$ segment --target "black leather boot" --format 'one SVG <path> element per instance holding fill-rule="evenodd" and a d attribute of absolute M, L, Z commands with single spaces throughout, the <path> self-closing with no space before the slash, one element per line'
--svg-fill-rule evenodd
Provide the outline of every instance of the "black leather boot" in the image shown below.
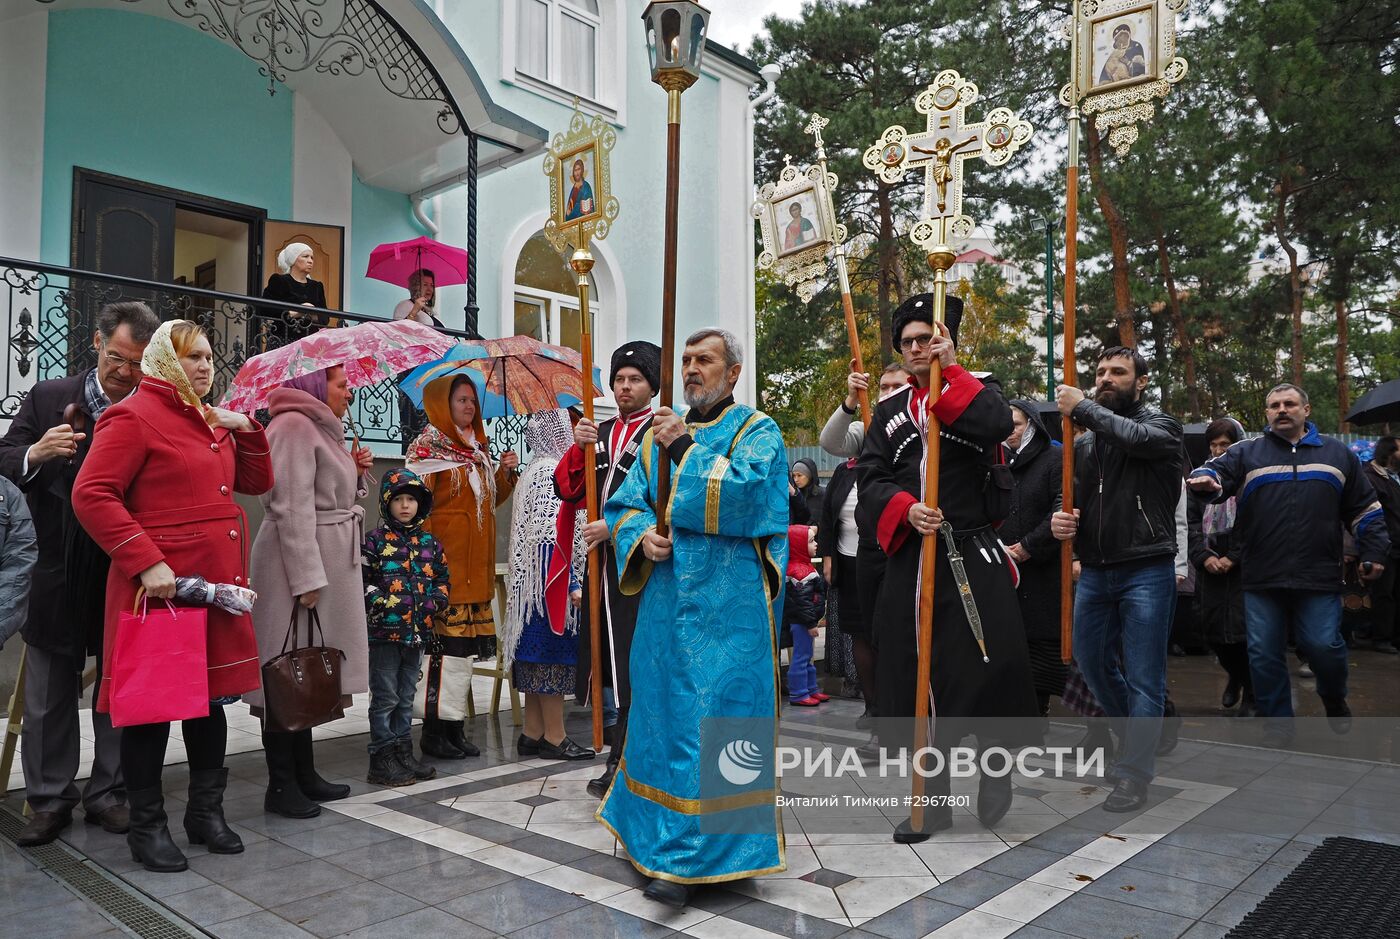
<path fill-rule="evenodd" d="M 227 768 L 208 770 L 191 770 L 188 792 L 188 802 L 184 818 L 184 827 L 191 845 L 207 844 L 210 852 L 214 854 L 237 854 L 243 852 L 244 846 L 238 835 L 228 827 L 223 813 L 222 802 L 229 772 Z"/>
<path fill-rule="evenodd" d="M 461 751 L 465 757 L 475 757 L 480 755 L 479 749 L 465 737 L 464 721 L 442 722 L 445 736 L 450 745 Z"/>
<path fill-rule="evenodd" d="M 626 732 L 626 712 L 619 715 L 618 723 L 609 728 L 605 728 L 605 738 L 610 736 L 609 749 L 604 772 L 601 776 L 590 781 L 586 787 L 589 794 L 600 799 L 605 796 L 614 779 L 622 756 Z"/>
<path fill-rule="evenodd" d="M 395 749 L 400 763 L 418 780 L 427 780 L 435 778 L 437 774 L 436 768 L 425 764 L 416 759 L 414 755 L 412 739 L 400 739 L 396 742 Z"/>
<path fill-rule="evenodd" d="M 1011 775 L 992 776 L 983 772 L 979 780 L 976 810 L 979 821 L 985 827 L 990 829 L 1005 817 L 1012 803 L 1013 792 Z"/>
<path fill-rule="evenodd" d="M 676 908 L 683 908 L 689 904 L 695 888 L 689 885 L 655 879 L 644 889 L 644 895 L 649 899 Z"/>
<path fill-rule="evenodd" d="M 333 784 L 318 775 L 315 769 L 312 733 L 311 728 L 293 734 L 293 750 L 297 785 L 306 797 L 315 802 L 335 801 L 348 798 L 351 792 L 350 786 L 342 784 Z"/>
<path fill-rule="evenodd" d="M 318 816 L 321 810 L 319 805 L 307 798 L 296 781 L 295 734 L 264 731 L 263 740 L 269 775 L 269 783 L 264 802 L 265 811 L 290 818 L 309 818 Z"/>
<path fill-rule="evenodd" d="M 167 826 L 168 819 L 163 806 L 163 791 L 158 784 L 147 789 L 128 790 L 127 797 L 130 810 L 130 826 L 126 836 L 132 859 L 142 864 L 145 869 L 154 872 L 180 872 L 188 869 L 186 858 L 172 839 Z"/>
<path fill-rule="evenodd" d="M 445 722 L 433 718 L 429 718 L 424 721 L 420 742 L 420 747 L 425 755 L 447 760 L 459 760 L 465 758 L 467 754 L 455 747 L 445 734 Z"/>

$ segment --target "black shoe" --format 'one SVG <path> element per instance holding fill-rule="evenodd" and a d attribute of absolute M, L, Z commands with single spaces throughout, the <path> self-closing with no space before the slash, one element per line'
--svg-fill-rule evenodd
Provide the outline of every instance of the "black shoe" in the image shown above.
<path fill-rule="evenodd" d="M 99 826 L 105 831 L 115 834 L 125 834 L 129 829 L 129 807 L 123 803 L 118 803 L 98 812 L 94 812 L 90 810 L 85 811 L 84 820 L 86 824 Z"/>
<path fill-rule="evenodd" d="M 589 781 L 586 788 L 588 793 L 596 798 L 601 799 L 605 796 L 615 777 L 616 771 L 616 765 L 609 761 L 604 773 L 599 777 Z"/>
<path fill-rule="evenodd" d="M 414 755 L 412 738 L 401 739 L 396 742 L 395 748 L 399 762 L 418 780 L 427 780 L 435 778 L 437 774 L 436 768 L 425 764 L 416 759 Z"/>
<path fill-rule="evenodd" d="M 41 811 L 34 814 L 17 838 L 16 843 L 21 847 L 35 847 L 48 844 L 57 839 L 61 831 L 72 824 L 72 814 L 70 810 L 58 812 Z"/>
<path fill-rule="evenodd" d="M 454 746 L 446 734 L 446 722 L 435 719 L 427 719 L 424 723 L 420 741 L 420 748 L 425 755 L 444 760 L 458 760 L 463 759 L 468 755 Z"/>
<path fill-rule="evenodd" d="M 184 818 L 184 826 L 190 845 L 207 844 L 211 854 L 238 854 L 244 852 L 244 846 L 238 835 L 228 826 L 223 813 L 222 802 L 229 772 L 226 767 L 212 770 L 191 770 L 188 791 L 188 801 Z"/>
<path fill-rule="evenodd" d="M 530 738 L 522 732 L 517 741 L 517 750 L 519 755 L 524 756 L 538 756 L 543 742 L 541 738 Z"/>
<path fill-rule="evenodd" d="M 269 773 L 269 784 L 263 805 L 266 812 L 289 818 L 300 819 L 318 817 L 321 811 L 320 806 L 305 795 L 296 780 L 295 733 L 263 732 L 264 749 Z"/>
<path fill-rule="evenodd" d="M 1102 723 L 1095 719 L 1091 719 L 1084 735 L 1076 745 L 1076 749 L 1088 753 L 1103 751 L 1105 765 L 1112 765 L 1115 754 L 1115 746 L 1111 731 L 1106 723 Z"/>
<path fill-rule="evenodd" d="M 953 823 L 951 807 L 942 805 L 925 811 L 923 828 L 918 831 L 914 830 L 909 819 L 903 820 L 897 827 L 892 837 L 894 843 L 907 844 L 922 843 L 928 839 L 932 834 L 952 827 Z"/>
<path fill-rule="evenodd" d="M 1167 756 L 1175 750 L 1179 742 L 1179 733 L 1184 720 L 1178 715 L 1174 713 L 1162 718 L 1160 733 L 1155 752 L 1157 756 Z"/>
<path fill-rule="evenodd" d="M 1400 654 L 1400 649 L 1391 641 L 1383 641 L 1376 641 L 1371 649 L 1376 652 L 1389 655 L 1395 655 Z"/>
<path fill-rule="evenodd" d="M 1114 813 L 1125 813 L 1137 811 L 1146 805 L 1148 797 L 1148 786 L 1146 782 L 1130 778 L 1121 778 L 1114 789 L 1105 800 L 1103 804 L 1104 811 Z"/>
<path fill-rule="evenodd" d="M 857 755 L 863 764 L 878 764 L 881 760 L 881 751 L 877 734 L 872 732 L 868 741 L 856 749 Z"/>
<path fill-rule="evenodd" d="M 132 859 L 142 864 L 146 870 L 154 872 L 180 872 L 188 869 L 187 860 L 171 837 L 167 825 L 167 817 L 163 807 L 163 792 L 158 784 L 144 790 L 128 790 L 127 795 L 130 811 L 130 828 L 126 837 Z"/>
<path fill-rule="evenodd" d="M 875 728 L 877 716 L 868 704 L 865 710 L 856 722 L 856 728 L 866 730 Z"/>
<path fill-rule="evenodd" d="M 315 802 L 336 801 L 350 797 L 351 787 L 343 784 L 333 784 L 318 775 L 315 769 L 312 732 L 309 728 L 293 735 L 293 747 L 296 781 L 303 794 L 309 799 Z"/>
<path fill-rule="evenodd" d="M 463 721 L 454 721 L 452 722 L 442 722 L 443 732 L 449 744 L 461 752 L 465 758 L 476 757 L 480 755 L 479 749 L 465 737 Z"/>
<path fill-rule="evenodd" d="M 1228 710 L 1234 708 L 1240 701 L 1243 688 L 1242 684 L 1233 679 L 1229 680 L 1221 698 L 1221 708 Z"/>
<path fill-rule="evenodd" d="M 1271 720 L 1265 724 L 1262 737 L 1262 746 L 1273 749 L 1286 749 L 1291 748 L 1294 738 L 1291 719 Z"/>
<path fill-rule="evenodd" d="M 644 889 L 644 895 L 651 900 L 676 908 L 683 908 L 687 906 L 693 894 L 694 890 L 693 886 L 655 879 Z"/>
<path fill-rule="evenodd" d="M 1243 695 L 1238 709 L 1235 716 L 1241 718 L 1247 718 L 1255 716 L 1256 710 L 1255 700 L 1252 694 L 1246 691 Z"/>
<path fill-rule="evenodd" d="M 1322 698 L 1325 708 L 1329 726 L 1334 733 L 1340 735 L 1349 733 L 1352 725 L 1352 714 L 1345 697 L 1329 697 Z"/>
<path fill-rule="evenodd" d="M 370 756 L 370 766 L 366 779 L 369 784 L 393 788 L 411 785 L 417 781 L 412 771 L 401 762 L 396 747 L 391 745 L 382 748 Z"/>
<path fill-rule="evenodd" d="M 566 735 L 559 744 L 552 744 L 542 738 L 538 742 L 538 754 L 541 758 L 559 760 L 578 761 L 593 760 L 596 756 L 596 752 L 589 748 L 581 747 Z"/>
<path fill-rule="evenodd" d="M 1186 657 L 1187 653 L 1183 647 L 1177 643 L 1172 642 L 1169 647 L 1169 654 L 1173 657 Z"/>
<path fill-rule="evenodd" d="M 1012 781 L 1010 775 L 992 776 L 984 772 L 979 779 L 977 802 L 977 816 L 983 826 L 990 829 L 1006 815 L 1012 803 Z"/>

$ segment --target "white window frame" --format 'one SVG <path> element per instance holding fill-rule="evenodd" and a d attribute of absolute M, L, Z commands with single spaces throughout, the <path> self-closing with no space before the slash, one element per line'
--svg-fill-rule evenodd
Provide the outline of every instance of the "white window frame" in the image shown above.
<path fill-rule="evenodd" d="M 522 284 L 515 283 L 512 298 L 512 322 L 514 318 L 514 302 L 526 302 L 544 306 L 546 322 L 545 336 L 542 341 L 556 345 L 562 345 L 562 312 L 566 310 L 569 316 L 578 316 L 579 306 L 577 294 L 561 294 Z M 605 313 L 603 306 L 598 299 L 590 299 L 589 310 L 595 325 Z M 595 347 L 595 361 L 598 343 L 595 329 L 590 331 Z"/>
<path fill-rule="evenodd" d="M 543 0 L 549 4 L 548 46 L 546 52 L 547 76 L 543 78 L 521 72 L 517 66 L 517 46 L 519 28 L 519 0 L 501 0 L 501 81 L 572 108 L 575 97 L 584 105 L 620 127 L 625 123 L 628 38 L 625 20 L 630 8 L 625 0 L 598 0 L 599 14 L 592 14 L 584 7 L 565 0 Z M 596 40 L 594 96 L 587 97 L 560 84 L 562 69 L 560 62 L 562 20 L 566 15 L 594 27 Z"/>

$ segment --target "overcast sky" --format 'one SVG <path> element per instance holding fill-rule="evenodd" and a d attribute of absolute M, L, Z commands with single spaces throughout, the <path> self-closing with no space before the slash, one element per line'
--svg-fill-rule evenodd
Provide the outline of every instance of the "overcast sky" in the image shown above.
<path fill-rule="evenodd" d="M 797 17 L 801 9 L 801 0 L 699 0 L 712 13 L 708 33 L 709 37 L 722 44 L 741 52 L 746 52 L 754 36 L 760 31 L 763 18 L 769 14 L 776 14 L 789 19 Z"/>

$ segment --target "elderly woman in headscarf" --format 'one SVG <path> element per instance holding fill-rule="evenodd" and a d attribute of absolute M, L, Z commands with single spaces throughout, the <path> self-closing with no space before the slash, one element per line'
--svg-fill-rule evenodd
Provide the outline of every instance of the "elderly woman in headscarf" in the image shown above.
<path fill-rule="evenodd" d="M 347 451 L 342 420 L 352 400 L 343 367 L 335 366 L 290 379 L 270 393 L 268 409 L 271 415 L 267 436 L 277 483 L 260 499 L 266 514 L 252 549 L 252 572 L 259 594 L 253 613 L 260 663 L 281 654 L 292 621 L 305 630 L 306 609 L 316 609 L 327 645 L 345 652 L 340 678 L 344 696 L 368 690 L 368 645 L 360 567 L 363 510 L 355 501 L 366 492 L 373 456 L 365 447 Z M 264 810 L 290 818 L 309 818 L 320 814 L 319 802 L 346 798 L 350 787 L 328 783 L 314 769 L 312 731 L 274 732 L 263 728 L 263 742 L 269 777 Z M 264 698 L 260 690 L 246 696 L 256 716 L 263 717 Z"/>
<path fill-rule="evenodd" d="M 1050 436 L 1033 403 L 1020 399 L 1009 401 L 1014 430 L 1003 445 L 1014 482 L 1009 515 L 996 533 L 1019 568 L 1017 595 L 1026 632 L 1033 679 L 1040 713 L 1047 716 L 1050 695 L 1062 695 L 1068 673 L 1060 655 L 1060 546 L 1050 533 L 1050 518 L 1060 500 L 1063 450 Z"/>
<path fill-rule="evenodd" d="M 326 296 L 323 283 L 311 278 L 315 263 L 314 253 L 309 245 L 297 241 L 286 246 L 278 255 L 278 272 L 271 275 L 263 293 L 263 298 L 297 304 L 303 306 L 321 308 L 326 308 Z M 327 325 L 323 315 L 312 314 L 307 321 L 320 326 Z M 264 314 L 277 321 L 283 318 L 283 310 L 269 310 Z M 303 319 L 304 315 L 298 311 L 286 310 L 285 317 L 291 320 Z"/>
<path fill-rule="evenodd" d="M 425 385 L 423 399 L 429 426 L 409 445 L 406 468 L 419 475 L 432 491 L 434 511 L 423 527 L 442 543 L 451 579 L 448 611 L 435 630 L 436 655 L 466 660 L 469 675 L 471 658 L 495 655 L 496 631 L 491 606 L 495 591 L 496 508 L 512 495 L 519 458 L 513 451 L 503 453 L 497 466 L 491 458 L 476 389 L 471 378 L 460 374 L 439 378 Z M 461 700 L 437 700 L 438 715 L 426 717 L 420 745 L 424 753 L 446 760 L 479 755 L 479 749 L 464 737 L 465 697 Z"/>
<path fill-rule="evenodd" d="M 75 482 L 72 498 L 77 521 L 112 559 L 106 589 L 104 661 L 112 663 L 121 613 L 132 611 L 140 587 L 153 602 L 175 597 L 177 576 L 202 576 L 212 583 L 249 584 L 245 560 L 246 519 L 233 493 L 262 494 L 274 483 L 264 429 L 248 417 L 201 403 L 213 382 L 213 352 L 202 327 L 182 319 L 160 325 L 144 353 L 139 389 L 107 410 L 97 424 L 91 449 Z M 182 720 L 182 732 L 191 770 L 184 826 L 191 844 L 206 844 L 212 853 L 231 854 L 243 851 L 242 841 L 226 824 L 221 805 L 229 771 L 223 765 L 227 734 L 223 702 L 258 687 L 260 679 L 252 624 L 247 616 L 211 606 L 207 611 L 208 715 Z M 131 818 L 127 839 L 133 858 L 153 872 L 184 871 L 188 863 L 168 832 L 161 781 L 170 723 L 125 726 L 120 742 Z M 97 709 L 105 714 L 119 689 L 112 668 L 101 679 Z"/>
<path fill-rule="evenodd" d="M 532 414 L 524 436 L 532 457 L 516 487 L 511 527 L 505 620 L 499 634 L 499 647 L 503 668 L 511 670 L 513 687 L 525 694 L 525 727 L 517 743 L 521 755 L 566 760 L 589 760 L 596 754 L 572 741 L 564 732 L 563 697 L 575 689 L 584 551 L 583 530 L 586 520 L 579 504 L 561 502 L 553 483 L 554 470 L 573 442 L 572 423 L 566 410 L 556 409 Z"/>

